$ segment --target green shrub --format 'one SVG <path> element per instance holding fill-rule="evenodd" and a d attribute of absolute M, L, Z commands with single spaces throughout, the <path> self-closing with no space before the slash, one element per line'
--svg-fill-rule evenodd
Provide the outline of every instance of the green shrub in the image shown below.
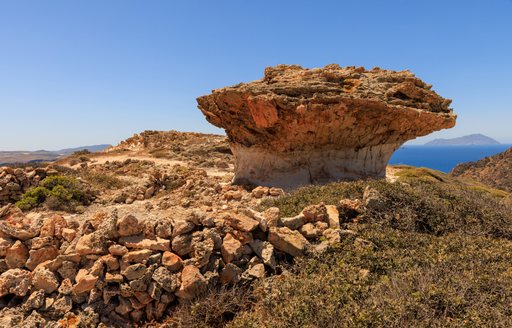
<path fill-rule="evenodd" d="M 46 199 L 49 193 L 48 189 L 41 187 L 36 187 L 29 190 L 23 195 L 21 200 L 16 203 L 17 207 L 18 207 L 22 210 L 29 210 L 38 206 L 43 203 Z"/>
<path fill-rule="evenodd" d="M 21 210 L 29 210 L 37 207 L 43 205 L 53 210 L 58 210 L 73 211 L 79 205 L 88 205 L 93 196 L 91 192 L 84 190 L 80 181 L 72 177 L 64 176 L 49 176 L 40 182 L 39 186 L 28 190 L 16 204 Z"/>

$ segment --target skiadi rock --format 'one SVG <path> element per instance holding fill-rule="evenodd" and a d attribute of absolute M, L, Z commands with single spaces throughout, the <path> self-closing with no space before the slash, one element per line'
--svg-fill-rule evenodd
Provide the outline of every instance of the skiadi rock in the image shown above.
<path fill-rule="evenodd" d="M 296 65 L 281 65 L 266 68 L 263 79 L 214 90 L 210 94 L 197 98 L 198 106 L 211 124 L 225 129 L 236 161 L 234 183 L 252 183 L 265 186 L 273 186 L 289 189 L 308 184 L 324 183 L 343 179 L 374 178 L 384 178 L 387 163 L 394 151 L 406 141 L 441 129 L 450 128 L 455 125 L 456 116 L 449 107 L 451 100 L 440 97 L 425 83 L 406 70 L 399 72 L 377 68 L 367 70 L 362 67 L 341 67 L 335 63 L 322 68 L 306 69 Z"/>

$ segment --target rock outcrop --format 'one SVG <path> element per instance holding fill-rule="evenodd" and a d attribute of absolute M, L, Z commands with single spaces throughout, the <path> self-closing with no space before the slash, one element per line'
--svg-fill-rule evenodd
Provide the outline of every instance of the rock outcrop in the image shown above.
<path fill-rule="evenodd" d="M 266 186 L 276 186 L 289 189 L 312 183 L 323 183 L 334 180 L 384 176 L 387 163 L 393 152 L 406 141 L 442 129 L 454 127 L 456 116 L 449 107 L 451 100 L 442 98 L 431 90 L 431 86 L 423 82 L 408 71 L 398 72 L 376 68 L 369 70 L 332 64 L 323 68 L 305 69 L 296 65 L 280 65 L 265 69 L 264 79 L 215 90 L 211 94 L 197 98 L 199 108 L 210 123 L 226 130 L 236 162 L 234 183 L 248 182 Z"/>

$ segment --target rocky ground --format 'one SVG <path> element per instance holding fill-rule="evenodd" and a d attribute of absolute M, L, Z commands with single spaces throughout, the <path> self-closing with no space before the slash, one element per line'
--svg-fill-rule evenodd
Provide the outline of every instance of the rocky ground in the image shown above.
<path fill-rule="evenodd" d="M 234 186 L 230 184 L 233 174 L 233 160 L 224 136 L 187 133 L 146 131 L 98 154 L 79 153 L 44 167 L 0 168 L 0 271 L 0 326 L 47 327 L 67 327 L 124 326 L 139 325 L 169 317 L 178 304 L 192 300 L 205 290 L 216 286 L 246 283 L 281 272 L 281 264 L 307 252 L 321 252 L 351 232 L 340 225 L 340 208 L 356 211 L 363 205 L 360 200 L 343 200 L 337 205 L 314 204 L 305 208 L 298 216 L 284 217 L 276 206 L 260 211 L 261 200 L 281 197 L 284 193 L 282 189 L 253 186 Z M 76 178 L 92 197 L 89 202 L 73 208 L 73 213 L 52 209 L 46 203 L 24 213 L 13 204 L 21 199 L 26 192 L 39 185 L 45 178 L 60 176 Z M 369 193 L 366 202 L 373 201 Z"/>
<path fill-rule="evenodd" d="M 38 167 L 0 168 L 0 327 L 103 327 L 158 326 L 162 321 L 167 328 L 177 308 L 194 301 L 197 296 L 220 287 L 247 286 L 266 277 L 282 275 L 296 257 L 323 253 L 343 241 L 352 240 L 354 244 L 371 246 L 372 242 L 359 237 L 353 225 L 366 210 L 374 213 L 387 210 L 377 190 L 367 186 L 360 198 L 341 197 L 325 202 L 315 200 L 292 204 L 302 210 L 293 214 L 282 207 L 264 205 L 290 197 L 282 189 L 250 185 L 236 186 L 230 184 L 233 177 L 233 158 L 224 136 L 189 133 L 146 131 L 100 153 L 78 153 L 58 162 Z M 80 199 L 61 192 L 55 195 L 68 197 L 72 207 L 59 207 L 62 203 L 47 200 L 28 210 L 20 210 L 30 192 L 43 186 L 50 188 L 47 182 L 63 177 L 76 180 L 80 187 Z M 394 185 L 404 175 L 432 178 L 432 173 L 416 171 L 406 167 L 390 167 L 387 180 Z"/>

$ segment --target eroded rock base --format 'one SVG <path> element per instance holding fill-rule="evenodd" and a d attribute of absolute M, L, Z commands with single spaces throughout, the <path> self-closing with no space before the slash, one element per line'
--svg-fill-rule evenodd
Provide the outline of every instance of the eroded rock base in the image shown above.
<path fill-rule="evenodd" d="M 232 144 L 231 148 L 236 160 L 235 175 L 233 182 L 236 184 L 251 183 L 258 185 L 273 187 L 278 187 L 289 190 L 302 186 L 312 184 L 322 184 L 335 181 L 368 178 L 384 178 L 387 164 L 391 156 L 401 144 L 395 143 L 393 144 L 385 144 L 355 149 L 327 150 L 316 150 L 279 153 L 271 152 L 261 148 L 243 146 Z"/>

